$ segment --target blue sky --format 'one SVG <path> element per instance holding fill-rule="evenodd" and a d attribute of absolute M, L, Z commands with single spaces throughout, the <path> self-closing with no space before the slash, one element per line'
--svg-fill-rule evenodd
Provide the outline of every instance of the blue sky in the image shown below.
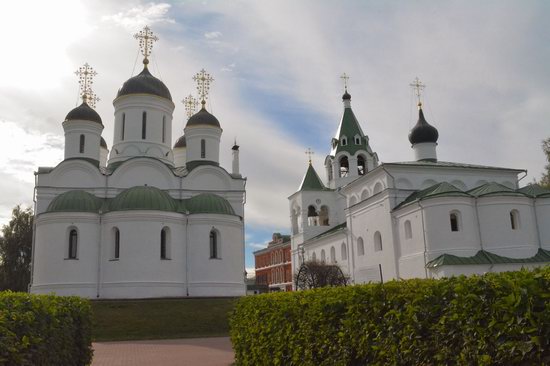
<path fill-rule="evenodd" d="M 209 107 L 223 125 L 221 164 L 230 167 L 230 146 L 236 136 L 241 147 L 241 171 L 248 177 L 246 215 L 247 267 L 253 267 L 252 251 L 266 244 L 274 231 L 287 233 L 289 224 L 287 197 L 296 190 L 308 165 L 304 152 L 309 146 L 315 151 L 314 166 L 324 179 L 323 161 L 342 113 L 340 74 L 350 74 L 349 90 L 352 95 L 352 106 L 374 150 L 383 162 L 412 160 L 413 155 L 406 137 L 417 116 L 409 84 L 417 75 L 426 85 L 424 100 L 426 119 L 440 130 L 438 153 L 441 160 L 529 169 L 524 184 L 540 176 L 545 162 L 539 142 L 550 135 L 550 24 L 550 3 L 543 1 L 313 1 L 191 1 L 169 2 L 131 1 L 54 1 L 20 1 L 1 4 L 0 31 L 5 35 L 0 74 L 0 187 L 0 222 L 5 223 L 14 204 L 32 204 L 33 172 L 39 166 L 54 166 L 63 158 L 63 132 L 61 123 L 66 113 L 77 104 L 77 82 L 74 71 L 86 61 L 98 71 L 94 87 L 101 100 L 96 107 L 106 125 L 103 135 L 110 146 L 112 139 L 112 101 L 122 83 L 140 70 L 136 43 L 132 35 L 148 24 L 160 39 L 153 50 L 152 72 L 167 84 L 176 102 L 195 90 L 191 77 L 204 66 L 214 76 Z M 183 105 L 176 103 L 173 141 L 178 138 L 186 121 Z"/>

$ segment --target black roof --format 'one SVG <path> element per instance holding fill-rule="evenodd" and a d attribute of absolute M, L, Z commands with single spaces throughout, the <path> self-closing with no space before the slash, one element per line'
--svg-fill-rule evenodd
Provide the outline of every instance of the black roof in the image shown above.
<path fill-rule="evenodd" d="M 97 112 L 93 109 L 84 101 L 81 105 L 73 109 L 66 115 L 65 119 L 66 121 L 75 120 L 83 120 L 96 122 L 102 124 L 101 118 Z"/>
<path fill-rule="evenodd" d="M 351 100 L 351 95 L 346 91 L 348 90 L 346 90 L 342 97 L 343 100 Z"/>
<path fill-rule="evenodd" d="M 220 128 L 221 127 L 219 122 L 217 118 L 211 114 L 204 108 L 201 109 L 201 110 L 189 118 L 188 122 L 187 122 L 186 126 L 203 125 L 207 125 L 216 127 Z"/>
<path fill-rule="evenodd" d="M 438 139 L 439 134 L 437 129 L 426 121 L 424 117 L 422 109 L 420 107 L 419 112 L 419 118 L 416 124 L 411 130 L 409 134 L 409 140 L 413 145 L 418 143 L 431 142 L 436 143 Z"/>
<path fill-rule="evenodd" d="M 171 95 L 169 90 L 163 82 L 152 75 L 149 71 L 147 67 L 144 67 L 143 71 L 139 74 L 127 80 L 119 90 L 117 94 L 117 98 L 124 95 L 137 94 L 150 94 L 162 97 L 172 101 Z"/>
<path fill-rule="evenodd" d="M 186 146 L 186 140 L 185 135 L 182 135 L 181 137 L 177 139 L 175 144 L 174 147 L 175 148 L 185 148 Z"/>

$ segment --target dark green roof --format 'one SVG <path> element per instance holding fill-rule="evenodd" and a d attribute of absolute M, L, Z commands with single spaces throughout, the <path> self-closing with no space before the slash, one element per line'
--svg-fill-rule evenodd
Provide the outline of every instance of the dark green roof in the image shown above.
<path fill-rule="evenodd" d="M 502 170 L 509 171 L 524 172 L 525 170 L 521 169 L 517 169 L 498 167 L 479 165 L 459 163 L 452 162 L 438 161 L 432 161 L 422 160 L 420 161 L 394 162 L 388 163 L 384 163 L 381 165 L 390 166 L 420 166 L 425 167 L 448 168 L 459 168 L 493 170 Z"/>
<path fill-rule="evenodd" d="M 65 121 L 78 120 L 82 120 L 95 122 L 102 125 L 102 120 L 98 113 L 85 102 L 84 101 L 81 105 L 71 110 L 65 117 Z"/>
<path fill-rule="evenodd" d="M 494 264 L 535 263 L 543 263 L 550 262 L 550 252 L 540 248 L 534 256 L 527 258 L 511 258 L 502 256 L 483 250 L 478 251 L 474 256 L 466 257 L 462 257 L 449 254 L 443 254 L 434 259 L 426 264 L 426 268 L 435 268 L 447 265 L 471 265 Z"/>
<path fill-rule="evenodd" d="M 90 212 L 97 213 L 101 207 L 102 203 L 101 199 L 85 191 L 79 190 L 72 190 L 61 194 L 54 198 L 47 208 L 46 212 Z"/>
<path fill-rule="evenodd" d="M 359 150 L 367 150 L 368 141 L 363 132 L 358 121 L 350 107 L 346 107 L 344 110 L 343 116 L 334 139 L 333 140 L 333 148 L 330 155 L 334 155 L 341 151 L 345 151 L 352 155 L 353 155 Z M 354 139 L 357 134 L 361 137 L 361 144 L 356 145 Z M 348 145 L 342 146 L 342 136 L 346 136 Z"/>
<path fill-rule="evenodd" d="M 326 190 L 329 189 L 325 187 L 315 170 L 311 163 L 310 163 L 300 186 L 299 191 L 311 191 Z"/>
<path fill-rule="evenodd" d="M 217 118 L 206 110 L 204 107 L 192 116 L 191 116 L 187 122 L 186 127 L 193 126 L 208 126 L 220 128 L 220 124 Z"/>
<path fill-rule="evenodd" d="M 150 94 L 165 98 L 172 101 L 171 95 L 169 90 L 163 82 L 152 75 L 146 66 L 145 66 L 141 73 L 127 80 L 119 90 L 117 94 L 117 98 L 124 95 L 139 94 Z"/>
<path fill-rule="evenodd" d="M 337 225 L 324 232 L 313 237 L 308 240 L 309 241 L 330 235 L 346 229 L 347 227 L 347 222 L 344 222 L 344 223 Z"/>
<path fill-rule="evenodd" d="M 202 213 L 212 213 L 219 214 L 236 215 L 230 203 L 224 198 L 220 196 L 214 194 L 206 193 L 202 193 L 191 198 L 186 201 L 185 205 L 188 211 L 195 214 Z"/>
<path fill-rule="evenodd" d="M 540 186 L 541 185 L 535 184 L 530 184 L 517 190 L 519 192 L 531 197 L 543 197 L 550 196 L 550 190 Z"/>
<path fill-rule="evenodd" d="M 470 195 L 477 197 L 489 196 L 494 195 L 502 195 L 521 196 L 525 196 L 524 194 L 505 186 L 495 182 L 491 182 L 482 185 L 471 190 L 467 191 Z"/>
<path fill-rule="evenodd" d="M 195 161 L 190 161 L 186 162 L 186 167 L 189 172 L 196 168 L 197 167 L 205 165 L 215 166 L 219 166 L 219 163 L 215 162 L 216 161 L 202 160 L 193 160 Z"/>
<path fill-rule="evenodd" d="M 441 182 L 422 190 L 413 193 L 397 206 L 394 208 L 396 209 L 400 208 L 409 204 L 415 202 L 425 199 L 438 197 L 445 196 L 450 196 L 471 197 L 471 195 L 462 191 L 458 188 L 451 184 L 446 182 Z"/>
<path fill-rule="evenodd" d="M 116 196 L 110 203 L 109 207 L 110 211 L 143 210 L 149 210 L 168 211 L 177 212 L 177 204 L 173 198 L 167 193 L 155 187 L 149 186 L 136 186 L 123 191 Z"/>

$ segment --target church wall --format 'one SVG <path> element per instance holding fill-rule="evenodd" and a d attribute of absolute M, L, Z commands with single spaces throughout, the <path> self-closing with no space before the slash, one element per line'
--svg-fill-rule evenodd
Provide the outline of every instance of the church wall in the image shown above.
<path fill-rule="evenodd" d="M 398 249 L 396 253 L 399 270 L 399 277 L 402 278 L 426 277 L 424 251 L 425 253 L 424 229 L 422 215 L 422 211 L 419 205 L 414 204 L 401 209 L 396 213 L 393 214 L 396 234 L 396 240 Z M 410 237 L 407 236 L 405 226 L 408 221 L 410 224 Z"/>
<path fill-rule="evenodd" d="M 196 161 L 210 161 L 219 162 L 219 146 L 222 129 L 210 126 L 193 126 L 184 128 L 186 138 L 187 146 L 186 158 L 187 162 Z M 201 139 L 205 141 L 205 151 L 204 149 L 205 156 L 202 157 Z"/>
<path fill-rule="evenodd" d="M 312 261 L 314 257 L 317 261 L 321 262 L 322 260 L 321 252 L 324 250 L 325 254 L 325 263 L 330 264 L 337 264 L 345 275 L 351 276 L 350 267 L 351 269 L 350 249 L 348 243 L 348 239 L 345 231 L 324 237 L 308 242 L 308 244 L 304 254 L 307 261 Z M 345 244 L 347 257 L 343 260 L 342 253 L 342 244 Z M 335 263 L 331 259 L 331 248 L 334 247 L 335 257 Z M 298 270 L 301 259 L 298 255 L 297 269 L 296 267 L 294 274 Z"/>
<path fill-rule="evenodd" d="M 537 198 L 534 202 L 536 209 L 538 228 L 540 235 L 541 245 L 545 250 L 550 250 L 550 225 L 547 224 L 550 223 L 550 197 L 548 198 Z"/>
<path fill-rule="evenodd" d="M 130 188 L 130 187 L 147 185 L 156 187 L 162 190 L 175 189 L 179 189 L 179 177 L 175 176 L 169 168 L 160 162 L 146 158 L 135 158 L 124 163 L 115 170 L 108 178 L 109 186 L 121 189 Z"/>

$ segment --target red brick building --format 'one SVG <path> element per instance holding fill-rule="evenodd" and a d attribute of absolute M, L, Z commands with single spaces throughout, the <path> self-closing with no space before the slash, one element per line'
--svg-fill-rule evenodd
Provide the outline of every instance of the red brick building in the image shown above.
<path fill-rule="evenodd" d="M 291 291 L 293 278 L 292 274 L 290 249 L 291 249 L 290 235 L 282 235 L 279 233 L 274 233 L 271 240 L 266 248 L 254 252 L 255 260 L 256 286 L 267 286 L 270 292 L 275 291 Z"/>

